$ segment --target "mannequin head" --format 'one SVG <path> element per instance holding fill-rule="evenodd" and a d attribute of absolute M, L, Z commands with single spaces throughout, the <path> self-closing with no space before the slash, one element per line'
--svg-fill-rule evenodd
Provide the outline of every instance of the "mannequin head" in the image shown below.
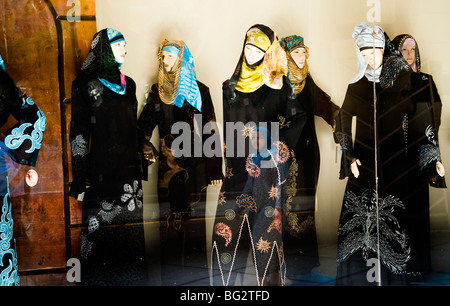
<path fill-rule="evenodd" d="M 122 64 L 124 63 L 124 61 L 126 54 L 126 47 L 125 49 L 126 44 L 125 40 L 119 40 L 121 41 L 116 41 L 112 43 L 111 44 L 111 48 L 112 50 L 117 63 Z"/>
<path fill-rule="evenodd" d="M 164 69 L 168 72 L 170 72 L 174 66 L 179 56 L 180 51 L 177 47 L 170 45 L 163 47 L 161 54 L 162 58 L 161 58 Z"/>
<path fill-rule="evenodd" d="M 111 28 L 107 28 L 107 33 L 108 37 L 116 62 L 121 66 L 124 62 L 125 57 L 126 53 L 126 48 L 125 50 L 126 43 L 124 37 L 122 33 L 116 30 Z"/>
<path fill-rule="evenodd" d="M 379 68 L 382 65 L 383 57 L 384 50 L 380 48 L 367 48 L 360 50 L 360 52 L 365 61 L 375 70 Z"/>
<path fill-rule="evenodd" d="M 257 130 L 253 133 L 251 133 L 250 139 L 252 147 L 255 149 L 256 149 L 261 152 L 265 147 L 266 149 L 266 135 L 265 135 L 261 132 Z"/>
<path fill-rule="evenodd" d="M 265 53 L 269 48 L 271 44 L 269 37 L 262 31 L 258 28 L 255 27 L 248 30 L 247 35 L 246 42 L 244 50 L 244 54 L 248 65 L 252 65 L 256 64 L 261 61 L 264 57 Z"/>
<path fill-rule="evenodd" d="M 306 50 L 302 46 L 291 51 L 290 54 L 292 58 L 296 64 L 299 69 L 303 69 L 304 65 L 305 67 L 306 59 Z"/>
<path fill-rule="evenodd" d="M 257 63 L 263 59 L 265 54 L 265 52 L 259 48 L 251 44 L 246 44 L 244 51 L 244 54 L 248 65 L 253 65 Z"/>
<path fill-rule="evenodd" d="M 411 38 L 407 38 L 409 39 L 406 39 L 401 48 L 401 51 L 402 55 L 408 63 L 410 66 L 414 64 L 416 60 L 416 46 L 415 41 Z"/>

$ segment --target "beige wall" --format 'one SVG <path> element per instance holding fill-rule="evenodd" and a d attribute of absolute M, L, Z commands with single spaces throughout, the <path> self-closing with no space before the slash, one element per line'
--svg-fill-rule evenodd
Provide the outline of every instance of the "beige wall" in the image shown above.
<path fill-rule="evenodd" d="M 239 58 L 246 30 L 255 23 L 262 23 L 272 28 L 279 38 L 294 34 L 303 36 L 310 49 L 309 65 L 311 73 L 317 84 L 329 94 L 337 105 L 341 105 L 348 83 L 356 72 L 356 60 L 354 42 L 351 36 L 354 25 L 361 21 L 367 21 L 367 13 L 370 9 L 365 0 L 230 0 L 226 1 L 206 0 L 172 0 L 162 1 L 140 0 L 96 0 L 98 30 L 109 26 L 118 29 L 126 36 L 128 54 L 122 71 L 136 80 L 138 100 L 143 105 L 148 88 L 156 82 L 157 68 L 156 50 L 163 38 L 185 41 L 194 57 L 198 79 L 210 87 L 218 118 L 222 118 L 222 102 L 221 83 L 230 77 Z M 398 34 L 409 33 L 418 40 L 423 62 L 422 70 L 433 75 L 444 104 L 440 134 L 441 148 L 444 164 L 450 174 L 450 140 L 448 120 L 450 109 L 450 63 L 447 59 L 450 48 L 450 2 L 446 0 L 380 0 L 381 6 L 380 25 L 392 39 Z M 321 153 L 321 171 L 319 181 L 317 203 L 317 226 L 320 242 L 335 241 L 338 221 L 345 181 L 338 181 L 339 159 L 337 148 L 333 141 L 330 128 L 321 120 L 317 120 L 317 128 Z M 450 190 L 432 190 L 432 227 L 436 230 L 448 230 L 450 226 L 448 196 Z M 154 194 L 156 179 L 146 183 L 147 195 Z M 150 174 L 154 179 L 155 169 L 150 168 Z M 149 209 L 146 216 L 152 216 Z"/>

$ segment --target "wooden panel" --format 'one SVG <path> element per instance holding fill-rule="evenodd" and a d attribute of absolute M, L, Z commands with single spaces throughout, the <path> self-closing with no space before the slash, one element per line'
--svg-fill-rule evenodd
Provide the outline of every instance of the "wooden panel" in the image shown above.
<path fill-rule="evenodd" d="M 67 136 L 70 117 L 70 107 L 64 106 L 61 113 L 60 93 L 58 74 L 58 39 L 54 18 L 46 2 L 42 0 L 2 0 L 0 4 L 0 19 L 2 23 L 0 30 L 0 53 L 5 61 L 6 69 L 18 87 L 33 99 L 47 117 L 47 125 L 40 153 L 35 168 L 39 175 L 39 184 L 32 188 L 27 187 L 23 179 L 28 167 L 8 163 L 11 181 L 10 185 L 13 207 L 14 230 L 16 237 L 19 269 L 22 271 L 65 267 L 67 258 L 66 247 L 72 247 L 72 241 L 67 241 L 65 236 L 70 235 L 70 224 L 66 224 L 67 211 L 71 212 L 70 219 L 74 223 L 80 223 L 81 207 L 76 201 L 67 203 L 64 190 L 70 177 L 64 176 L 64 167 L 70 166 L 70 160 L 65 160 L 63 146 L 67 150 L 68 144 L 62 134 L 65 126 Z M 75 22 L 61 21 L 64 40 L 64 69 L 66 97 L 70 98 L 70 86 L 82 63 L 89 49 L 91 39 L 96 30 L 95 22 Z M 81 0 L 81 14 L 95 15 L 95 0 Z M 65 15 L 70 8 L 67 4 L 67 0 L 55 0 L 50 2 L 59 15 Z M 67 122 L 61 120 L 62 113 Z M 10 118 L 9 126 L 15 120 Z M 78 238 L 73 240 L 79 245 Z M 64 209 L 69 205 L 71 210 Z"/>

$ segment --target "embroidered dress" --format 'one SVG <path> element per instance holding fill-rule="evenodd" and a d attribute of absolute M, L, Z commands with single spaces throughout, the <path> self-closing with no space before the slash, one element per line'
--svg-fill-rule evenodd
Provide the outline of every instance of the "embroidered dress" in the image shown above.
<path fill-rule="evenodd" d="M 259 137 L 259 142 L 263 141 L 265 147 L 258 150 L 253 148 L 252 152 L 247 158 L 246 168 L 248 173 L 248 179 L 241 194 L 236 199 L 234 214 L 229 210 L 227 218 L 231 215 L 243 226 L 247 226 L 250 233 L 250 248 L 254 259 L 258 280 L 258 285 L 263 285 L 267 283 L 267 278 L 270 277 L 270 284 L 279 285 L 284 285 L 286 274 L 283 237 L 285 219 L 283 213 L 287 199 L 287 191 L 286 184 L 288 180 L 288 167 L 290 163 L 289 155 L 285 154 L 287 148 L 285 144 L 279 141 L 270 145 L 270 133 L 264 127 L 255 127 L 254 133 L 248 137 L 254 138 Z"/>
<path fill-rule="evenodd" d="M 284 237 L 284 251 L 286 255 L 287 271 L 287 277 L 294 279 L 297 275 L 311 272 L 312 268 L 319 265 L 319 258 L 315 224 L 316 191 L 320 167 L 320 153 L 316 133 L 315 122 L 316 116 L 322 118 L 329 126 L 333 128 L 339 108 L 331 99 L 314 81 L 308 70 L 308 64 L 306 60 L 309 55 L 309 50 L 300 36 L 293 35 L 280 40 L 281 46 L 286 50 L 289 70 L 287 79 L 282 90 L 282 107 L 285 111 L 286 116 L 283 120 L 280 137 L 294 153 L 295 160 L 297 164 L 298 176 L 290 182 L 289 193 L 290 197 L 289 210 L 283 211 L 288 220 Z M 303 48 L 305 52 L 305 63 L 301 70 L 289 54 L 298 48 Z"/>
<path fill-rule="evenodd" d="M 440 188 L 446 188 L 445 178 L 440 176 L 436 171 L 436 162 L 441 162 L 441 157 L 438 134 L 441 120 L 442 103 L 432 76 L 421 71 L 421 59 L 418 44 L 411 35 L 398 35 L 392 42 L 400 53 L 405 41 L 412 40 L 415 47 L 416 61 L 411 66 L 411 90 L 410 94 L 413 102 L 404 117 L 403 130 L 405 140 L 406 154 L 408 158 L 408 200 L 405 204 L 408 210 L 408 217 L 405 221 L 408 230 L 411 246 L 411 259 L 408 263 L 408 268 L 419 273 L 423 276 L 432 270 L 430 244 L 430 216 L 429 187 Z M 421 280 L 420 277 L 413 281 Z"/>
<path fill-rule="evenodd" d="M 152 147 L 149 141 L 155 128 L 158 127 L 159 139 L 158 181 L 157 189 L 161 223 L 160 231 L 161 279 L 163 285 L 174 285 L 180 281 L 175 278 L 170 278 L 168 271 L 175 265 L 179 267 L 195 267 L 207 277 L 206 239 L 205 218 L 206 189 L 212 180 L 219 180 L 223 178 L 220 140 L 218 130 L 215 126 L 216 120 L 214 108 L 208 87 L 197 80 L 193 58 L 188 49 L 182 41 L 170 41 L 164 40 L 158 53 L 160 61 L 159 82 L 152 85 L 147 101 L 139 118 L 139 124 L 141 128 L 141 142 Z M 160 52 L 168 46 L 172 46 L 179 55 L 173 69 L 168 73 L 164 67 Z"/>
<path fill-rule="evenodd" d="M 121 77 L 119 66 L 115 61 L 111 46 L 111 33 L 119 33 L 106 28 L 94 35 L 90 51 L 79 74 L 72 84 L 72 115 L 70 129 L 70 137 L 72 153 L 72 169 L 73 181 L 71 182 L 70 195 L 82 201 L 81 262 L 81 285 L 147 285 L 147 277 L 143 223 L 143 194 L 141 180 L 144 176 L 138 139 L 136 85 L 130 77 Z M 118 86 L 105 86 L 105 80 Z M 122 84 L 121 80 L 125 80 L 126 85 Z"/>
<path fill-rule="evenodd" d="M 349 86 L 336 125 L 336 135 L 342 150 L 340 179 L 348 178 L 339 223 L 336 285 L 388 285 L 399 285 L 412 284 L 421 275 L 429 269 L 423 257 L 423 246 L 419 236 L 426 233 L 421 230 L 419 234 L 415 228 L 417 220 L 424 219 L 420 216 L 424 211 L 423 204 L 429 201 L 425 199 L 423 186 L 427 186 L 428 174 L 422 170 L 419 150 L 421 146 L 434 145 L 427 136 L 427 127 L 431 124 L 430 130 L 434 129 L 431 116 L 422 122 L 408 120 L 416 115 L 415 111 L 417 104 L 412 94 L 414 75 L 406 62 L 395 49 L 386 34 L 376 30 L 376 40 L 383 39 L 385 43 L 383 64 L 380 75 L 360 71 L 359 76 Z M 380 259 L 378 283 L 368 276 L 368 261 Z M 365 25 L 364 30 L 353 37 L 358 41 L 358 35 L 367 35 L 366 43 L 371 44 L 374 39 L 372 26 Z M 349 167 L 356 159 L 360 160 L 359 177 L 355 178 Z M 354 143 L 352 139 L 351 126 L 353 116 L 356 117 L 356 133 Z M 438 155 L 434 155 L 432 168 L 439 160 Z"/>
<path fill-rule="evenodd" d="M 35 166 L 39 151 L 41 146 L 43 135 L 46 125 L 46 118 L 43 113 L 30 97 L 17 88 L 10 77 L 6 72 L 0 56 L 0 125 L 3 126 L 11 115 L 18 121 L 13 127 L 3 132 L 2 139 L 0 143 L 0 204 L 1 208 L 0 215 L 0 286 L 18 286 L 20 283 L 19 278 L 18 263 L 13 230 L 14 223 L 11 208 L 11 197 L 9 192 L 8 173 L 5 158 L 7 154 L 15 163 L 31 166 Z"/>
<path fill-rule="evenodd" d="M 243 220 L 234 220 L 233 211 L 238 198 L 241 194 L 248 180 L 247 159 L 250 153 L 248 141 L 249 137 L 257 126 L 266 127 L 272 135 L 273 140 L 278 138 L 276 131 L 279 127 L 280 101 L 281 87 L 286 65 L 286 57 L 284 53 L 280 58 L 272 58 L 272 65 L 267 64 L 269 52 L 273 55 L 280 53 L 278 41 L 274 41 L 275 35 L 271 29 L 263 25 L 254 25 L 247 32 L 245 37 L 241 55 L 232 77 L 223 83 L 223 113 L 224 135 L 225 176 L 219 197 L 214 225 L 212 255 L 213 269 L 220 269 L 220 278 L 213 278 L 214 285 L 233 285 L 239 270 L 234 270 L 236 266 L 240 267 L 246 264 L 247 256 L 254 246 L 251 242 L 249 228 Z M 244 55 L 245 44 L 249 41 L 254 44 L 256 34 L 262 44 L 257 44 L 258 48 L 265 48 L 265 57 L 259 62 L 249 66 Z M 258 77 L 263 73 L 263 67 L 273 67 L 272 83 L 269 78 Z M 277 50 L 274 54 L 270 52 Z M 278 74 L 280 78 L 274 77 Z M 287 146 L 285 150 L 289 153 Z"/>

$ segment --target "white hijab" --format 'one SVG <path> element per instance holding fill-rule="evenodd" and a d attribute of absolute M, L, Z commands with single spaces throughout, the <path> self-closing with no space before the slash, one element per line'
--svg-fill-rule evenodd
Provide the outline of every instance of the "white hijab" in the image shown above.
<path fill-rule="evenodd" d="M 361 79 L 364 75 L 370 81 L 379 82 L 379 78 L 382 70 L 382 65 L 374 71 L 368 64 L 364 59 L 360 52 L 361 48 L 373 47 L 376 48 L 384 48 L 385 44 L 385 39 L 384 32 L 382 28 L 378 26 L 373 26 L 363 22 L 356 24 L 352 36 L 355 41 L 356 50 L 357 58 L 357 63 L 358 73 L 350 83 L 351 84 L 355 83 Z"/>

